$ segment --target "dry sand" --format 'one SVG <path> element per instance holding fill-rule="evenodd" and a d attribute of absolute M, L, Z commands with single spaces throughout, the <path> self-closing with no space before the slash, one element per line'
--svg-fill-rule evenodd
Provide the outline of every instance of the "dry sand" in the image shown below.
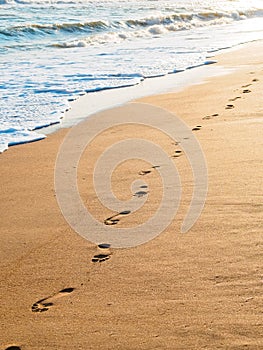
<path fill-rule="evenodd" d="M 189 232 L 180 234 L 180 226 L 188 208 L 193 188 L 193 179 L 185 153 L 171 160 L 175 162 L 181 177 L 183 194 L 180 208 L 177 215 L 165 231 L 155 239 L 136 248 L 103 250 L 79 236 L 66 222 L 57 204 L 54 187 L 54 170 L 57 153 L 68 130 L 62 130 L 40 142 L 12 147 L 1 156 L 1 307 L 0 349 L 40 349 L 179 349 L 263 349 L 263 285 L 262 262 L 263 231 L 262 222 L 263 205 L 262 200 L 262 125 L 263 57 L 262 42 L 256 42 L 217 57 L 220 65 L 233 68 L 233 72 L 227 75 L 212 78 L 202 84 L 192 86 L 178 93 L 171 93 L 142 99 L 141 102 L 164 108 L 179 116 L 192 128 L 201 124 L 201 129 L 193 132 L 199 141 L 206 158 L 209 182 L 209 190 L 202 215 Z M 97 138 L 86 151 L 81 160 L 78 173 L 78 184 L 83 202 L 101 222 L 115 213 L 100 204 L 92 187 L 93 166 L 98 155 L 111 143 L 134 135 L 158 142 L 169 156 L 181 147 L 159 131 L 135 125 L 115 127 Z M 142 177 L 148 184 L 149 197 L 144 208 L 135 213 L 119 216 L 120 221 L 113 227 L 133 227 L 154 214 L 161 197 L 162 186 L 158 170 L 152 169 L 150 174 L 139 175 L 140 170 L 147 170 L 150 165 L 137 160 L 120 164 L 113 175 L 112 185 L 116 195 L 121 199 L 131 198 L 130 186 L 132 181 Z M 144 106 L 130 104 L 107 112 L 103 115 L 130 113 L 133 107 L 144 116 Z M 105 261 L 98 262 L 100 253 L 105 255 Z"/>

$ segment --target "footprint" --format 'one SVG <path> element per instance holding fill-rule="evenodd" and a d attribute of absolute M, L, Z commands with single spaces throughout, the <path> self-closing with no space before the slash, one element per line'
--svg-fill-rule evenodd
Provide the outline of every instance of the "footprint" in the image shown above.
<path fill-rule="evenodd" d="M 158 165 L 155 166 L 152 166 L 151 168 L 147 170 L 143 170 L 139 171 L 139 173 L 137 174 L 142 175 L 146 175 L 152 172 L 151 171 L 150 169 L 153 169 L 161 167 Z"/>
<path fill-rule="evenodd" d="M 260 80 L 256 78 L 252 80 L 252 82 L 256 82 Z"/>
<path fill-rule="evenodd" d="M 217 113 L 213 113 L 215 114 L 210 115 L 212 116 L 208 115 L 202 118 L 204 120 L 212 119 L 213 117 L 217 117 L 220 115 Z"/>
<path fill-rule="evenodd" d="M 176 150 L 174 155 L 171 156 L 172 158 L 176 158 L 181 156 L 182 155 L 182 151 L 180 150 Z"/>
<path fill-rule="evenodd" d="M 193 128 L 192 127 L 192 131 L 197 131 L 201 129 L 203 127 L 199 125 L 197 126 Z"/>
<path fill-rule="evenodd" d="M 93 259 L 92 257 L 92 262 L 97 263 L 95 262 L 100 262 L 100 263 L 105 261 L 109 259 L 110 259 L 110 254 L 96 254 L 98 255 L 94 255 Z"/>
<path fill-rule="evenodd" d="M 54 300 L 70 293 L 76 288 L 66 288 L 61 290 L 57 293 L 53 295 L 40 300 L 33 304 L 31 308 L 32 312 L 43 312 L 48 311 L 50 307 L 54 305 L 53 300 Z"/>
<path fill-rule="evenodd" d="M 104 224 L 107 225 L 114 225 L 116 224 L 121 220 L 117 218 L 119 215 L 127 215 L 131 213 L 131 211 L 127 210 L 125 211 L 123 211 L 112 216 L 104 220 Z"/>
<path fill-rule="evenodd" d="M 10 346 L 4 350 L 20 350 L 22 349 L 18 346 L 12 345 L 14 346 Z"/>
<path fill-rule="evenodd" d="M 109 249 L 111 245 L 107 243 L 102 243 L 98 245 L 99 250 L 100 248 L 101 253 L 96 254 L 92 259 L 92 262 L 96 263 L 98 262 L 100 263 L 105 261 L 109 259 L 110 259 L 110 257 L 111 253 Z"/>
<path fill-rule="evenodd" d="M 224 108 L 227 109 L 233 109 L 235 106 L 233 104 L 229 104 Z"/>
<path fill-rule="evenodd" d="M 252 85 L 250 82 L 249 84 L 243 85 L 242 88 L 245 88 Z"/>
<path fill-rule="evenodd" d="M 252 91 L 248 89 L 245 89 L 244 91 L 243 89 L 243 93 L 250 93 Z"/>
<path fill-rule="evenodd" d="M 242 97 L 238 96 L 236 97 L 228 100 L 230 101 L 234 101 L 241 98 Z"/>
<path fill-rule="evenodd" d="M 140 198 L 148 194 L 148 192 L 146 191 L 138 191 L 132 196 L 135 196 L 139 198 Z"/>
<path fill-rule="evenodd" d="M 97 246 L 101 249 L 109 249 L 111 245 L 108 243 L 102 243 Z"/>
<path fill-rule="evenodd" d="M 137 174 L 141 175 L 145 175 L 151 173 L 151 170 L 142 170 Z"/>

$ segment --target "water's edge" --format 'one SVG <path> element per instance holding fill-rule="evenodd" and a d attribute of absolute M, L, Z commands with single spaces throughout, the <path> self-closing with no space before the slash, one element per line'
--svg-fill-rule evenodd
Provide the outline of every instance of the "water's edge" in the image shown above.
<path fill-rule="evenodd" d="M 263 40 L 255 40 L 236 45 L 232 47 L 223 48 L 219 50 L 207 57 L 207 61 L 203 64 L 195 67 L 191 67 L 185 70 L 158 77 L 146 78 L 138 84 L 126 87 L 119 87 L 111 89 L 88 93 L 82 96 L 70 103 L 70 109 L 66 112 L 64 117 L 59 124 L 50 125 L 41 129 L 47 135 L 57 131 L 62 128 L 68 128 L 73 126 L 85 119 L 101 111 L 116 107 L 140 98 L 161 94 L 181 91 L 190 86 L 203 83 L 209 78 L 217 76 L 229 74 L 239 67 L 231 68 L 218 65 L 217 56 L 226 53 L 235 52 L 246 46 L 254 42 L 259 42 Z"/>
<path fill-rule="evenodd" d="M 65 113 L 65 117 L 61 121 L 61 123 L 48 126 L 35 131 L 47 135 L 57 131 L 63 128 L 69 128 L 77 124 L 83 120 L 99 112 L 119 106 L 133 101 L 137 99 L 154 95 L 166 93 L 177 92 L 182 90 L 192 85 L 204 83 L 205 80 L 211 77 L 230 73 L 232 69 L 226 68 L 221 66 L 215 65 L 211 63 L 180 72 L 159 77 L 147 78 L 139 84 L 126 87 L 122 87 L 90 93 L 80 97 L 76 100 L 70 103 L 70 110 Z M 213 63 L 217 63 L 215 60 Z"/>
<path fill-rule="evenodd" d="M 122 87 L 106 90 L 96 92 L 92 92 L 80 97 L 76 100 L 70 103 L 70 110 L 65 113 L 65 117 L 61 121 L 61 123 L 41 128 L 37 132 L 47 135 L 57 131 L 63 128 L 68 128 L 75 125 L 94 114 L 109 109 L 131 102 L 137 99 L 154 95 L 179 91 L 189 86 L 197 84 L 201 84 L 208 78 L 229 73 L 230 70 L 223 67 L 212 65 L 206 66 L 202 66 L 189 70 L 174 74 L 170 74 L 165 76 L 146 79 L 139 84 L 126 87 Z"/>
<path fill-rule="evenodd" d="M 68 103 L 70 108 L 65 112 L 64 116 L 60 121 L 47 126 L 39 127 L 34 130 L 35 134 L 34 139 L 10 144 L 8 146 L 10 147 L 22 144 L 38 141 L 43 139 L 48 135 L 57 131 L 63 128 L 69 128 L 75 125 L 84 119 L 98 112 L 116 107 L 140 98 L 165 93 L 177 92 L 193 85 L 204 83 L 206 79 L 216 76 L 228 74 L 234 70 L 213 63 L 217 63 L 216 55 L 239 50 L 243 46 L 251 44 L 251 42 L 244 43 L 231 47 L 224 48 L 214 52 L 212 56 L 207 57 L 207 61 L 202 65 L 195 67 L 191 67 L 185 70 L 157 77 L 146 78 L 138 84 L 126 87 L 119 87 L 92 92 L 87 93 Z"/>

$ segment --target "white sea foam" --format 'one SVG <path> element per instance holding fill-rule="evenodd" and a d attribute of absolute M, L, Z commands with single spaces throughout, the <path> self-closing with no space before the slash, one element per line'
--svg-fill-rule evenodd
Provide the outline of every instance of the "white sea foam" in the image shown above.
<path fill-rule="evenodd" d="M 47 137 L 43 134 L 38 133 L 33 131 L 29 131 L 25 129 L 20 129 L 10 128 L 8 129 L 2 129 L 0 132 L 0 153 L 1 153 L 8 149 L 9 146 L 26 143 L 29 142 L 38 141 Z"/>

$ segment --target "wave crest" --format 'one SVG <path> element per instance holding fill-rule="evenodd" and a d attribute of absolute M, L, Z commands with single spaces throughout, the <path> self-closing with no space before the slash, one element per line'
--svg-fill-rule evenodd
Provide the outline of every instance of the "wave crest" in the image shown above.
<path fill-rule="evenodd" d="M 24 25 L 11 26 L 1 30 L 0 35 L 9 37 L 12 36 L 22 36 L 57 35 L 59 32 L 76 34 L 81 33 L 87 34 L 90 38 L 82 40 L 88 44 L 95 42 L 109 42 L 115 36 L 114 40 L 126 39 L 131 36 L 136 37 L 142 37 L 148 34 L 158 35 L 168 31 L 174 31 L 207 25 L 220 24 L 225 24 L 236 20 L 240 20 L 253 17 L 259 17 L 263 16 L 263 11 L 255 9 L 246 12 L 242 11 L 220 12 L 209 11 L 194 13 L 175 13 L 168 16 L 155 16 L 139 19 L 131 19 L 116 21 L 107 21 L 103 20 L 84 22 L 72 22 L 49 24 L 42 24 L 28 23 Z M 108 36 L 104 41 L 103 35 Z M 100 34 L 102 34 L 102 36 L 93 37 Z M 76 46 L 82 46 L 79 42 Z M 1 0 L 9 2 L 9 0 Z"/>

